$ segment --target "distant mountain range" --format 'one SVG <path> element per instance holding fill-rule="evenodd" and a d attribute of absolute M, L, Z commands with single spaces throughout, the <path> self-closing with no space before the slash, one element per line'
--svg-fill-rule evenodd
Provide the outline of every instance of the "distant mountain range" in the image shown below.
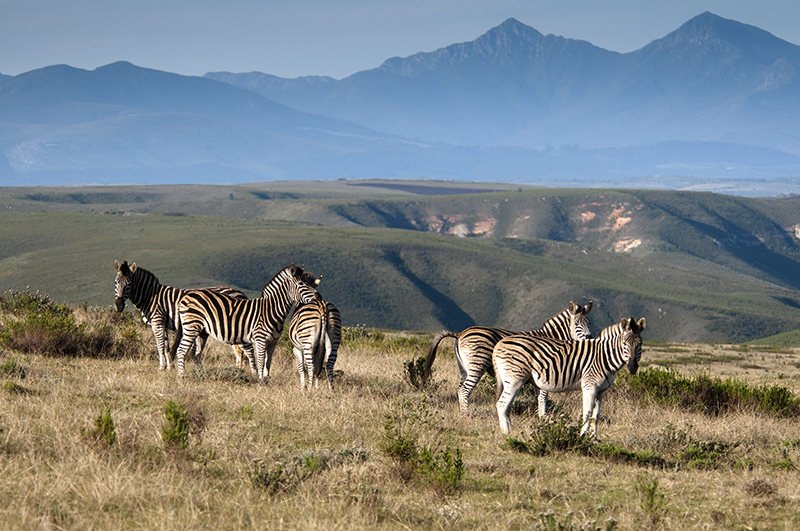
<path fill-rule="evenodd" d="M 475 40 L 404 58 L 390 58 L 378 67 L 338 80 L 326 77 L 280 78 L 262 73 L 209 73 L 200 78 L 155 71 L 120 62 L 89 71 L 58 65 L 0 79 L 0 184 L 165 183 L 224 183 L 284 179 L 383 178 L 422 178 L 582 185 L 643 182 L 660 187 L 688 186 L 714 180 L 787 180 L 787 188 L 800 179 L 800 48 L 757 28 L 704 12 L 663 38 L 626 55 L 598 48 L 587 42 L 543 34 L 511 18 Z"/>

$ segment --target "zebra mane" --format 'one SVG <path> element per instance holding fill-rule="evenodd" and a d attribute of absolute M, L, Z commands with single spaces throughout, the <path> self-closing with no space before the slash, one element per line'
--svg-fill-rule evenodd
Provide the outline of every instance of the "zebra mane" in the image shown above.
<path fill-rule="evenodd" d="M 146 269 L 139 267 L 138 266 L 132 275 L 137 276 L 140 281 L 145 281 L 151 284 L 160 284 L 158 277 L 153 273 Z"/>
<path fill-rule="evenodd" d="M 270 280 L 266 282 L 262 288 L 262 294 L 269 287 L 273 285 L 278 284 L 280 281 L 279 277 L 284 277 L 287 273 L 290 277 L 297 278 L 303 274 L 302 266 L 301 268 L 293 264 L 289 265 L 291 266 L 287 266 L 278 271 Z"/>

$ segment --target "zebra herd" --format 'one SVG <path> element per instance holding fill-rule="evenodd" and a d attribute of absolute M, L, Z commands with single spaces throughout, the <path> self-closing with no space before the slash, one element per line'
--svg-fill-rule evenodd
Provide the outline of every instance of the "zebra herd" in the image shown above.
<path fill-rule="evenodd" d="M 203 349 L 208 336 L 233 346 L 238 366 L 247 358 L 252 372 L 262 381 L 268 381 L 273 353 L 289 311 L 295 308 L 289 324 L 289 334 L 302 388 L 319 386 L 319 377 L 324 362 L 329 386 L 333 390 L 334 367 L 341 338 L 341 315 L 333 304 L 322 299 L 317 291 L 320 279 L 293 264 L 282 269 L 263 287 L 261 298 L 249 299 L 240 291 L 227 286 L 185 290 L 160 284 L 155 275 L 133 263 L 115 261 L 115 308 L 122 312 L 127 298 L 141 311 L 143 320 L 150 326 L 156 340 L 160 369 L 169 369 L 174 357 L 178 374 L 183 375 L 186 355 L 193 356 L 199 366 Z M 427 355 L 423 383 L 429 381 L 438 346 L 444 338 L 455 338 L 455 357 L 461 377 L 458 389 L 459 408 L 466 413 L 470 395 L 485 372 L 495 377 L 497 388 L 497 411 L 501 432 L 510 432 L 509 409 L 520 387 L 529 381 L 539 390 L 538 415 L 545 416 L 548 393 L 582 390 L 583 410 L 581 434 L 597 435 L 597 421 L 603 396 L 613 383 L 617 372 L 625 365 L 631 374 L 636 373 L 641 355 L 641 334 L 645 327 L 645 319 L 626 318 L 602 331 L 597 338 L 592 337 L 588 315 L 592 308 L 592 301 L 584 306 L 571 301 L 566 309 L 548 320 L 537 330 L 520 332 L 475 325 L 457 333 L 445 331 L 434 338 Z M 176 330 L 177 334 L 171 350 L 168 346 L 167 330 Z"/>
<path fill-rule="evenodd" d="M 587 315 L 592 307 L 592 302 L 582 306 L 571 301 L 568 308 L 546 321 L 540 330 L 518 332 L 482 326 L 473 326 L 459 333 L 443 332 L 435 337 L 427 355 L 423 381 L 428 381 L 439 342 L 446 337 L 456 337 L 455 355 L 461 378 L 458 390 L 459 404 L 462 411 L 467 411 L 470 394 L 483 374 L 488 373 L 496 378 L 497 392 L 496 406 L 501 432 L 510 433 L 509 410 L 518 390 L 529 381 L 538 389 L 538 415 L 545 416 L 548 393 L 582 390 L 583 408 L 581 436 L 590 430 L 593 437 L 597 437 L 597 421 L 603 396 L 613 383 L 617 373 L 625 364 L 631 374 L 636 374 L 641 354 L 641 334 L 645 327 L 645 319 L 624 318 L 618 323 L 604 329 L 597 338 L 592 338 Z"/>
<path fill-rule="evenodd" d="M 327 357 L 328 384 L 333 389 L 333 369 L 340 340 L 341 319 L 338 311 L 333 304 L 322 301 L 316 288 L 321 280 L 293 264 L 279 271 L 263 288 L 261 298 L 249 299 L 235 288 L 219 287 L 184 290 L 161 284 L 155 275 L 133 263 L 115 261 L 115 308 L 122 312 L 127 298 L 141 311 L 143 320 L 150 326 L 156 339 L 160 369 L 168 369 L 173 356 L 180 376 L 184 373 L 186 356 L 194 354 L 196 364 L 201 365 L 201 354 L 208 336 L 234 346 L 238 365 L 242 365 L 242 351 L 247 358 L 252 372 L 262 381 L 268 380 L 274 349 L 281 336 L 284 321 L 292 307 L 296 306 L 295 315 L 290 323 L 290 335 L 301 381 L 301 387 L 305 387 L 303 364 L 308 365 L 309 385 L 320 375 L 324 355 Z M 176 330 L 177 334 L 172 350 L 168 349 L 167 330 Z M 324 307 L 322 314 L 316 310 Z"/>

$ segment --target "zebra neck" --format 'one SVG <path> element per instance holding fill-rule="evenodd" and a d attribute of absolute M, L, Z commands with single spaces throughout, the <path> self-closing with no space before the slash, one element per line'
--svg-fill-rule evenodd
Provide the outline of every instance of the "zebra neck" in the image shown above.
<path fill-rule="evenodd" d="M 266 285 L 262 291 L 262 298 L 268 300 L 272 308 L 272 312 L 274 316 L 283 321 L 294 303 L 289 297 L 287 287 L 285 283 L 281 283 L 276 286 L 271 283 Z"/>
<path fill-rule="evenodd" d="M 132 279 L 129 299 L 134 305 L 138 309 L 147 317 L 149 318 L 152 313 L 156 296 L 161 286 L 156 277 L 145 270 L 138 269 L 134 274 Z"/>
<path fill-rule="evenodd" d="M 562 312 L 557 315 L 547 320 L 537 332 L 542 333 L 547 336 L 559 339 L 573 339 L 571 332 L 569 329 L 569 319 L 566 312 Z"/>

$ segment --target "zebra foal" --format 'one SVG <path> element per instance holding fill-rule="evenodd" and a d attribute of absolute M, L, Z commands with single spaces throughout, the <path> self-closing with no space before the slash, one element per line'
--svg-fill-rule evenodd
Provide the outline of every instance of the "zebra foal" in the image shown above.
<path fill-rule="evenodd" d="M 559 339 L 587 339 L 592 337 L 588 315 L 593 305 L 592 300 L 584 306 L 571 301 L 566 309 L 547 320 L 540 329 L 522 332 L 484 326 L 473 326 L 457 333 L 444 331 L 435 337 L 427 354 L 423 382 L 428 382 L 439 343 L 445 338 L 452 337 L 456 339 L 455 347 L 455 355 L 461 378 L 458 388 L 459 405 L 462 412 L 467 412 L 470 396 L 483 374 L 488 372 L 491 376 L 495 376 L 493 365 L 493 351 L 497 343 L 504 338 L 519 334 L 535 336 L 551 337 Z M 540 404 L 546 403 L 547 395 L 543 390 L 539 396 Z M 498 396 L 501 391 L 501 381 L 497 378 Z"/>
<path fill-rule="evenodd" d="M 155 337 L 160 369 L 170 369 L 175 350 L 170 351 L 168 339 L 168 330 L 178 330 L 178 336 L 175 343 L 179 342 L 180 331 L 177 325 L 177 302 L 189 291 L 161 284 L 156 276 L 146 269 L 138 267 L 135 262 L 128 266 L 127 261 L 120 262 L 115 259 L 114 268 L 116 273 L 115 282 L 115 307 L 118 312 L 122 312 L 128 299 L 140 310 L 144 322 L 149 325 Z M 247 299 L 246 295 L 237 289 L 229 287 L 212 287 L 207 289 L 235 299 Z M 199 362 L 207 334 L 198 338 L 198 342 L 195 349 L 196 360 Z M 240 357 L 239 351 L 235 348 L 235 354 Z"/>
<path fill-rule="evenodd" d="M 577 341 L 518 335 L 505 338 L 498 342 L 494 350 L 495 370 L 503 388 L 496 404 L 501 431 L 507 434 L 510 430 L 508 411 L 519 388 L 529 380 L 540 390 L 551 392 L 564 392 L 582 389 L 583 409 L 581 436 L 591 429 L 593 438 L 597 437 L 597 421 L 604 392 L 613 384 L 617 372 L 625 364 L 631 374 L 636 374 L 641 353 L 641 335 L 646 323 L 644 318 L 637 321 L 632 317 L 622 320 L 613 330 L 620 333 L 602 333 L 600 338 Z M 539 414 L 543 415 L 540 402 Z"/>
<path fill-rule="evenodd" d="M 324 361 L 329 388 L 333 390 L 333 371 L 341 339 L 341 318 L 339 310 L 332 303 L 324 301 L 319 297 L 312 301 L 298 306 L 289 322 L 289 334 L 297 364 L 301 389 L 306 389 L 304 364 L 308 372 L 308 383 L 309 389 L 314 383 L 318 389 L 319 383 L 319 376 Z"/>
<path fill-rule="evenodd" d="M 182 336 L 176 358 L 178 373 L 182 376 L 184 369 L 184 357 L 198 336 L 205 333 L 222 342 L 244 345 L 253 348 L 257 375 L 263 381 L 268 380 L 273 352 L 282 332 L 284 320 L 292 306 L 297 303 L 308 303 L 318 296 L 314 288 L 309 285 L 309 275 L 305 275 L 302 268 L 293 264 L 279 271 L 262 289 L 262 297 L 248 300 L 239 300 L 230 298 L 213 290 L 193 290 L 185 294 L 178 303 L 178 313 Z"/>

